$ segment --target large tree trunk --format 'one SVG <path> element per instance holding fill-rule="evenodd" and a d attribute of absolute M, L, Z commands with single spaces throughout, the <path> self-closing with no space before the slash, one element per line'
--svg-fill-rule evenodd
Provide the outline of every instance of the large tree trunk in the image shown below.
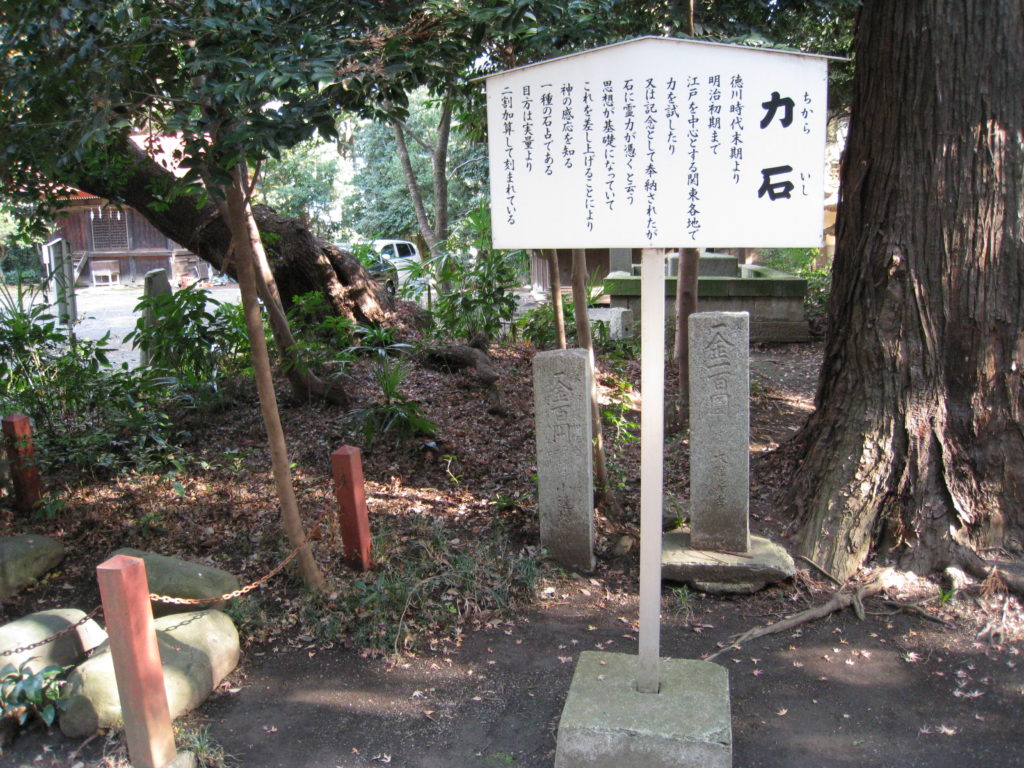
<path fill-rule="evenodd" d="M 1024 392 L 1024 241 L 1022 235 L 1024 152 L 1021 144 L 1024 105 L 1024 12 L 1019 0 L 978 0 L 974 2 L 874 0 L 863 5 L 857 34 L 855 99 L 843 173 L 828 336 L 815 413 L 797 438 L 801 456 L 785 499 L 797 512 L 799 551 L 841 579 L 854 572 L 873 548 L 893 554 L 904 567 L 924 571 L 972 560 L 977 549 L 1024 541 Z"/>
<path fill-rule="evenodd" d="M 170 194 L 174 184 L 174 176 L 126 139 L 121 145 L 112 148 L 106 162 L 91 162 L 72 178 L 62 180 L 96 196 L 131 205 L 160 232 L 217 268 L 222 270 L 231 240 L 229 228 L 212 203 L 201 204 L 198 194 Z M 300 220 L 282 217 L 266 206 L 254 206 L 253 214 L 265 239 L 267 254 L 285 308 L 289 307 L 294 296 L 322 289 L 336 313 L 359 322 L 378 323 L 386 317 L 386 301 L 379 286 L 352 254 L 316 238 Z M 236 277 L 233 266 L 229 263 L 225 271 Z"/>

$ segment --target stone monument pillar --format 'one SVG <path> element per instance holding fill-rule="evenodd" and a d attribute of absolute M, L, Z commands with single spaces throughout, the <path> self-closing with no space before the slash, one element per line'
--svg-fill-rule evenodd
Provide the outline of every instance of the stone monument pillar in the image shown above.
<path fill-rule="evenodd" d="M 162 295 L 171 296 L 173 292 L 166 270 L 162 268 L 151 270 L 144 275 L 144 289 L 143 296 L 149 298 Z M 140 366 L 147 366 L 150 362 L 150 356 L 147 350 L 140 348 Z M 153 324 L 153 312 L 147 308 L 144 312 L 144 322 L 148 326 Z"/>
<path fill-rule="evenodd" d="M 538 484 L 539 488 L 538 502 L 541 544 L 558 563 L 580 571 L 593 570 L 594 508 L 592 470 L 592 433 L 590 396 L 593 373 L 589 353 L 582 349 L 543 352 L 536 355 L 533 361 Z"/>
<path fill-rule="evenodd" d="M 689 319 L 691 439 L 691 542 L 695 549 L 746 553 L 749 548 L 749 315 L 745 312 L 708 312 L 692 314 Z"/>
<path fill-rule="evenodd" d="M 749 317 L 747 313 L 708 312 L 692 314 L 689 319 L 690 361 L 690 530 L 681 529 L 664 535 L 662 553 L 662 577 L 666 580 L 687 582 L 699 590 L 716 593 L 749 593 L 792 576 L 796 566 L 784 548 L 765 538 L 749 535 Z"/>

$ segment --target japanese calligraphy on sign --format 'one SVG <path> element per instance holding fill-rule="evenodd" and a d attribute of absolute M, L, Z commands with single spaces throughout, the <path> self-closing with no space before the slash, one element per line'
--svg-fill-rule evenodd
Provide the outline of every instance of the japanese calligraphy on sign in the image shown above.
<path fill-rule="evenodd" d="M 604 247 L 783 247 L 820 245 L 822 225 L 827 68 L 823 57 L 665 38 L 642 38 L 497 74 L 486 78 L 494 245 L 501 248 Z"/>

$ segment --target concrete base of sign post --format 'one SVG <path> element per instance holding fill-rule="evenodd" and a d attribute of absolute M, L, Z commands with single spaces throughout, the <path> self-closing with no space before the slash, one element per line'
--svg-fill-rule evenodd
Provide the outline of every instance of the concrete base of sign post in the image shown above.
<path fill-rule="evenodd" d="M 661 659 L 659 694 L 639 693 L 635 686 L 639 663 L 639 656 L 588 651 L 581 653 L 558 729 L 555 768 L 732 768 L 732 744 L 728 672 L 714 663 L 695 660 Z"/>
<path fill-rule="evenodd" d="M 793 576 L 795 572 L 795 562 L 782 546 L 762 537 L 751 535 L 749 551 L 741 554 L 691 549 L 689 531 L 677 530 L 664 535 L 662 545 L 662 580 L 685 582 L 701 591 L 713 594 L 749 594 Z"/>
<path fill-rule="evenodd" d="M 188 751 L 178 751 L 176 755 L 170 762 L 166 764 L 164 768 L 197 768 L 198 762 L 195 753 Z"/>

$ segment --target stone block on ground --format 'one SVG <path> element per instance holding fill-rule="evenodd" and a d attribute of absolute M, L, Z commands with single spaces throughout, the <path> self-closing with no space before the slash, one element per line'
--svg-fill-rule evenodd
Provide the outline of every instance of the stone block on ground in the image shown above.
<path fill-rule="evenodd" d="M 639 693 L 635 687 L 640 657 L 629 654 L 586 651 L 581 653 L 558 727 L 555 768 L 732 768 L 732 739 L 728 671 L 714 663 L 696 660 L 662 658 L 660 666 L 660 691 L 656 694 Z"/>
<path fill-rule="evenodd" d="M 166 616 L 154 620 L 171 718 L 175 718 L 199 706 L 222 680 L 237 666 L 240 650 L 238 633 L 231 619 L 221 611 L 200 611 Z M 81 738 L 106 728 L 119 727 L 123 722 L 109 643 L 105 643 L 86 661 L 73 670 L 68 678 L 68 705 L 60 717 L 60 729 L 69 738 Z"/>
<path fill-rule="evenodd" d="M 145 562 L 148 586 L 151 593 L 172 597 L 197 599 L 214 597 L 237 590 L 241 586 L 238 577 L 221 569 L 176 558 L 123 547 L 112 554 L 140 558 Z M 196 610 L 196 606 L 153 603 L 154 615 Z M 210 605 L 201 606 L 205 608 L 223 608 L 224 601 Z"/>
<path fill-rule="evenodd" d="M 764 537 L 750 536 L 750 547 L 744 555 L 693 549 L 688 531 L 673 531 L 664 535 L 662 541 L 662 581 L 686 582 L 698 590 L 714 594 L 749 594 L 793 576 L 795 572 L 795 562 L 782 546 Z"/>
<path fill-rule="evenodd" d="M 538 480 L 538 502 L 541 544 L 556 562 L 582 572 L 592 570 L 595 563 L 593 551 L 594 517 L 592 468 L 592 429 L 590 401 L 592 370 L 589 353 L 581 348 L 538 353 L 533 362 Z"/>
<path fill-rule="evenodd" d="M 63 545 L 57 540 L 44 536 L 32 534 L 0 538 L 0 600 L 5 600 L 32 583 L 60 563 L 64 554 Z"/>
<path fill-rule="evenodd" d="M 52 665 L 65 666 L 77 665 L 85 659 L 88 652 L 106 641 L 106 632 L 90 618 L 82 625 L 53 641 L 38 647 L 15 654 L 0 655 L 0 669 L 9 663 L 17 667 L 28 661 L 28 668 L 35 672 Z M 0 650 L 13 649 L 33 644 L 64 630 L 85 618 L 85 612 L 76 608 L 48 610 L 34 613 L 0 626 Z"/>

